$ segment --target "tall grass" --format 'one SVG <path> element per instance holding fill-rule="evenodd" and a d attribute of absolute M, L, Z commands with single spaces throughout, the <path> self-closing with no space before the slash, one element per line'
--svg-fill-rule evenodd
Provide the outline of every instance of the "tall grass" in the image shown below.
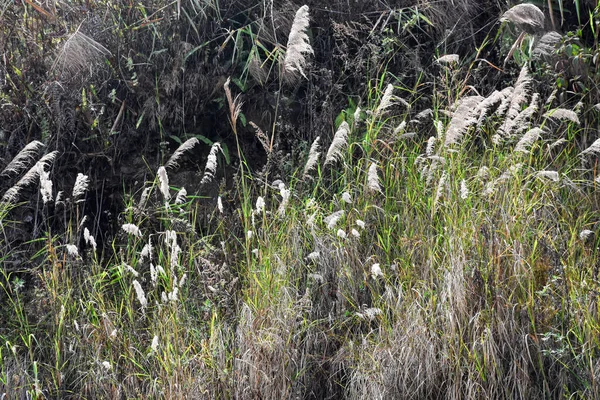
<path fill-rule="evenodd" d="M 373 96 L 351 120 L 340 122 L 330 143 L 315 141 L 301 166 L 275 184 L 256 181 L 245 165 L 238 172 L 236 189 L 209 200 L 169 187 L 168 170 L 162 166 L 140 195 L 129 195 L 118 233 L 103 253 L 97 250 L 85 214 L 85 176 L 78 177 L 70 200 L 67 236 L 53 236 L 49 226 L 36 260 L 38 267 L 33 279 L 24 283 L 25 270 L 4 268 L 0 280 L 1 313 L 15 315 L 0 331 L 0 393 L 23 398 L 297 398 L 597 398 L 600 342 L 597 295 L 598 201 L 591 159 L 598 154 L 597 142 L 582 149 L 577 137 L 582 129 L 577 112 L 539 98 L 526 67 L 513 87 L 484 96 L 466 96 L 458 79 L 446 80 L 443 98 L 433 100 L 430 111 L 415 119 L 411 112 L 412 97 L 401 100 L 387 75 L 374 85 Z M 202 182 L 204 190 L 217 173 L 219 145 L 212 146 Z M 5 202 L 0 205 L 0 227 L 17 223 L 9 218 L 19 204 Z M 35 161 L 31 145 L 16 164 L 15 174 L 21 174 Z M 233 130 L 242 106 L 229 94 Z M 21 191 L 34 184 L 32 180 L 16 184 Z M 319 145 L 330 150 L 319 160 Z M 8 263 L 9 255 L 0 255 L 0 262 Z M 167 166 L 177 168 L 176 156 Z M 200 217 L 209 222 L 200 228 Z"/>

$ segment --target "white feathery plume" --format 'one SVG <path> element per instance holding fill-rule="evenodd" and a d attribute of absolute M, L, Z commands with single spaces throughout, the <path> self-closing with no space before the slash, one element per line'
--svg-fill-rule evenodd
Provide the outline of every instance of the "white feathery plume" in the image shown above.
<path fill-rule="evenodd" d="M 500 103 L 498 107 L 495 112 L 495 115 L 502 117 L 505 115 L 510 106 L 512 99 L 513 94 L 515 89 L 511 86 L 510 86 L 503 89 L 499 92 L 501 96 L 500 99 Z"/>
<path fill-rule="evenodd" d="M 196 138 L 190 138 L 180 145 L 177 149 L 169 159 L 165 165 L 165 168 L 169 168 L 171 169 L 176 168 L 179 166 L 178 162 L 179 160 L 185 152 L 191 149 L 198 144 L 199 144 L 199 140 Z"/>
<path fill-rule="evenodd" d="M 326 156 L 325 165 L 335 161 L 342 158 L 342 151 L 345 147 L 347 145 L 348 137 L 350 131 L 349 126 L 344 120 L 340 125 L 334 136 L 334 138 L 329 148 Z"/>
<path fill-rule="evenodd" d="M 593 231 L 592 231 L 588 229 L 584 229 L 586 230 L 582 230 L 579 235 L 580 240 L 584 241 L 588 239 L 589 236 L 593 234 Z"/>
<path fill-rule="evenodd" d="M 72 194 L 73 201 L 78 202 L 85 199 L 77 200 L 84 195 L 87 190 L 89 183 L 89 177 L 81 173 L 78 173 L 73 189 Z"/>
<path fill-rule="evenodd" d="M 447 176 L 446 171 L 444 171 L 441 177 L 437 187 L 436 194 L 433 205 L 433 210 L 435 210 L 437 205 L 441 199 L 445 188 Z"/>
<path fill-rule="evenodd" d="M 468 198 L 469 194 L 469 190 L 465 180 L 461 180 L 460 193 L 460 197 L 462 200 L 466 200 Z"/>
<path fill-rule="evenodd" d="M 144 246 L 140 254 L 140 259 L 142 260 L 145 258 L 152 258 L 153 248 L 151 241 L 149 240 L 150 241 L 146 244 Z"/>
<path fill-rule="evenodd" d="M 123 265 L 125 269 L 131 273 L 135 278 L 139 277 L 139 273 L 131 266 L 127 264 L 124 263 Z"/>
<path fill-rule="evenodd" d="M 446 65 L 458 64 L 460 58 L 458 54 L 448 54 L 438 58 L 437 61 L 439 64 Z"/>
<path fill-rule="evenodd" d="M 381 192 L 381 190 L 378 173 L 377 170 L 377 164 L 373 162 L 372 162 L 368 170 L 367 179 L 367 186 L 369 190 L 377 192 Z"/>
<path fill-rule="evenodd" d="M 444 145 L 447 147 L 459 143 L 462 138 L 469 128 L 477 124 L 480 111 L 477 106 L 486 99 L 480 96 L 468 96 L 459 100 L 454 114 L 447 127 L 445 141 Z"/>
<path fill-rule="evenodd" d="M 218 196 L 217 201 L 217 208 L 221 214 L 225 211 L 224 210 L 221 196 Z"/>
<path fill-rule="evenodd" d="M 557 108 L 552 110 L 551 110 L 544 114 L 544 117 L 553 119 L 558 120 L 566 120 L 575 123 L 579 125 L 580 121 L 577 113 L 571 110 L 562 108 Z"/>
<path fill-rule="evenodd" d="M 42 196 L 43 203 L 45 204 L 53 200 L 52 190 L 53 192 L 53 184 L 49 177 L 49 172 L 45 171 L 42 166 L 39 171 L 40 187 L 40 192 Z"/>
<path fill-rule="evenodd" d="M 348 204 L 351 204 L 352 202 L 352 198 L 349 192 L 343 192 L 341 197 L 344 202 Z"/>
<path fill-rule="evenodd" d="M 214 178 L 216 173 L 217 167 L 217 153 L 221 148 L 220 143 L 216 142 L 212 145 L 210 152 L 208 156 L 204 174 L 200 184 L 205 184 L 211 182 Z"/>
<path fill-rule="evenodd" d="M 591 146 L 590 146 L 582 152 L 581 151 L 580 156 L 583 156 L 591 154 L 596 154 L 600 153 L 600 139 L 598 139 L 594 141 Z"/>
<path fill-rule="evenodd" d="M 65 246 L 68 254 L 73 257 L 78 257 L 79 255 L 77 246 L 72 244 L 68 244 Z"/>
<path fill-rule="evenodd" d="M 179 191 L 177 195 L 175 200 L 175 204 L 181 204 L 185 203 L 187 194 L 185 187 L 182 187 Z"/>
<path fill-rule="evenodd" d="M 45 155 L 32 167 L 29 170 L 19 181 L 5 192 L 0 203 L 9 203 L 13 204 L 17 201 L 22 190 L 39 179 L 40 174 L 40 170 L 42 170 L 52 162 L 53 162 L 59 152 L 54 151 Z"/>
<path fill-rule="evenodd" d="M 151 345 L 151 349 L 153 353 L 156 353 L 158 351 L 159 343 L 159 339 L 157 335 L 156 334 L 153 338 Z"/>
<path fill-rule="evenodd" d="M 395 136 L 398 136 L 404 133 L 407 124 L 405 119 L 394 129 L 394 132 L 393 132 Z"/>
<path fill-rule="evenodd" d="M 517 152 L 525 153 L 525 154 L 529 153 L 529 149 L 534 142 L 537 141 L 543 132 L 542 128 L 536 127 L 529 130 L 520 140 L 515 147 L 514 151 Z"/>
<path fill-rule="evenodd" d="M 558 182 L 559 180 L 559 173 L 556 171 L 537 171 L 536 176 L 540 178 L 544 178 L 550 180 L 554 182 Z"/>
<path fill-rule="evenodd" d="M 255 213 L 258 214 L 262 213 L 264 211 L 265 207 L 265 202 L 263 197 L 261 196 L 260 195 L 257 199 L 256 204 L 256 208 Z"/>
<path fill-rule="evenodd" d="M 293 81 L 297 78 L 296 73 L 300 73 L 305 79 L 306 77 L 304 70 L 307 62 L 305 56 L 307 54 L 315 54 L 310 44 L 306 31 L 309 26 L 309 7 L 305 5 L 297 10 L 288 39 L 286 52 L 284 59 L 284 76 L 289 81 Z"/>
<path fill-rule="evenodd" d="M 171 197 L 169 186 L 169 179 L 167 173 L 167 172 L 164 166 L 160 166 L 157 173 L 159 180 L 159 187 L 160 191 L 162 194 L 165 202 L 169 201 Z"/>
<path fill-rule="evenodd" d="M 85 228 L 84 229 L 84 238 L 85 242 L 93 248 L 94 252 L 96 252 L 97 246 L 96 242 L 94 238 L 90 233 L 87 227 Z"/>
<path fill-rule="evenodd" d="M 133 280 L 133 284 L 136 294 L 137 298 L 141 305 L 143 309 L 147 306 L 147 300 L 143 289 L 140 284 L 137 280 Z"/>
<path fill-rule="evenodd" d="M 13 159 L 4 169 L 0 174 L 0 177 L 6 177 L 12 174 L 18 174 L 29 167 L 35 160 L 37 156 L 39 150 L 44 147 L 44 144 L 39 141 L 32 141 L 25 146 Z"/>
<path fill-rule="evenodd" d="M 337 236 L 343 239 L 345 239 L 347 236 L 346 232 L 344 230 L 340 229 L 338 229 L 337 234 Z"/>
<path fill-rule="evenodd" d="M 382 113 L 393 104 L 393 100 L 394 96 L 393 95 L 394 87 L 392 84 L 388 84 L 385 90 L 382 98 L 379 105 L 376 110 L 374 114 L 376 116 L 380 115 Z"/>
<path fill-rule="evenodd" d="M 324 218 L 323 222 L 327 225 L 328 229 L 334 229 L 337 223 L 344 215 L 344 210 L 339 210 Z"/>
<path fill-rule="evenodd" d="M 140 230 L 137 226 L 133 224 L 128 223 L 122 225 L 122 230 L 129 234 L 130 234 L 137 237 L 141 237 L 142 235 L 141 231 Z"/>
<path fill-rule="evenodd" d="M 360 233 L 354 228 L 351 230 L 351 234 L 355 237 L 358 238 L 360 237 Z"/>
<path fill-rule="evenodd" d="M 510 135 L 514 126 L 514 121 L 521 111 L 521 106 L 527 102 L 529 95 L 532 78 L 531 77 L 527 65 L 526 63 L 522 68 L 513 91 L 504 122 L 498 130 L 499 134 L 505 137 Z"/>
<path fill-rule="evenodd" d="M 320 148 L 319 143 L 320 138 L 318 135 L 313 142 L 310 149 L 308 159 L 305 165 L 303 176 L 307 178 L 309 172 L 316 167 L 320 155 L 319 148 Z"/>
<path fill-rule="evenodd" d="M 371 267 L 371 274 L 373 279 L 377 279 L 379 277 L 383 277 L 383 273 L 380 267 L 380 264 L 378 263 L 374 263 Z"/>
<path fill-rule="evenodd" d="M 353 123 L 355 127 L 359 121 L 360 123 L 361 112 L 362 112 L 361 108 L 357 106 L 353 115 Z"/>
<path fill-rule="evenodd" d="M 155 287 L 156 287 L 157 278 L 158 274 L 157 275 L 157 270 L 151 262 L 150 265 L 150 270 L 151 282 L 154 288 Z"/>
<path fill-rule="evenodd" d="M 435 148 L 436 137 L 435 136 L 431 136 L 428 140 L 427 142 L 426 151 L 426 156 L 430 156 L 432 155 Z"/>
<path fill-rule="evenodd" d="M 358 219 L 355 221 L 357 226 L 358 226 L 362 229 L 365 229 L 365 222 L 361 220 Z"/>
<path fill-rule="evenodd" d="M 279 206 L 278 210 L 278 214 L 281 216 L 285 215 L 285 212 L 287 208 L 291 194 L 291 191 L 285 187 L 285 185 L 283 182 L 279 184 L 280 195 L 282 196 L 282 200 Z"/>
<path fill-rule="evenodd" d="M 442 121 L 440 120 L 436 120 L 434 124 L 436 124 L 435 125 L 437 136 L 438 139 L 442 139 L 445 133 L 444 125 Z"/>

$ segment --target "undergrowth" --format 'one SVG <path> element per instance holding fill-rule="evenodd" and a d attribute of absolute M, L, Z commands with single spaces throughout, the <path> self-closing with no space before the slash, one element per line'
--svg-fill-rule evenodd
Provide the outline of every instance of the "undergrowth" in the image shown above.
<path fill-rule="evenodd" d="M 319 137 L 291 164 L 286 175 L 273 176 L 278 123 L 266 135 L 257 127 L 257 138 L 268 155 L 267 168 L 257 173 L 247 161 L 238 130 L 245 106 L 227 80 L 223 88 L 238 161 L 228 184 L 217 179 L 230 155 L 219 142 L 212 143 L 194 194 L 168 183 L 186 154 L 201 143 L 191 138 L 156 168 L 146 165 L 147 178 L 137 191 L 126 187 L 115 233 L 106 244 L 89 214 L 88 177 L 80 173 L 68 194 L 53 189 L 51 167 L 59 153 L 41 154 L 46 145 L 37 142 L 22 151 L 0 174 L 15 181 L 0 201 L 0 307 L 0 393 L 7 398 L 338 398 L 361 399 L 600 398 L 600 321 L 598 315 L 599 210 L 596 167 L 600 144 L 593 136 L 594 107 L 584 95 L 576 105 L 543 91 L 526 61 L 510 84 L 489 93 L 467 82 L 474 66 L 456 56 L 440 57 L 432 96 L 421 96 L 422 81 L 408 88 L 389 71 L 369 80 L 365 98 L 343 110 L 331 128 L 330 138 Z M 297 52 L 280 65 L 279 99 L 285 81 L 306 79 L 308 7 L 299 8 L 287 52 Z M 23 198 L 38 201 L 40 238 L 26 243 L 37 252 L 27 261 L 12 253 L 8 233 L 29 222 Z"/>

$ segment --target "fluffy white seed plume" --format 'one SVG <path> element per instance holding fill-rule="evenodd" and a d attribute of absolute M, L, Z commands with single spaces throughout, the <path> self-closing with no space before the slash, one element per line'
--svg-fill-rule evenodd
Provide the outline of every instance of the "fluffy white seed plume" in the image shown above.
<path fill-rule="evenodd" d="M 504 13 L 500 19 L 501 22 L 512 22 L 523 31 L 532 34 L 534 34 L 544 30 L 545 18 L 544 14 L 536 5 L 524 3 L 526 4 L 520 4 L 513 7 Z"/>
<path fill-rule="evenodd" d="M 377 279 L 379 277 L 383 277 L 383 273 L 380 267 L 380 263 L 376 263 L 371 266 L 371 274 L 373 278 L 373 279 Z"/>
<path fill-rule="evenodd" d="M 253 236 L 253 234 L 254 234 L 252 230 L 248 230 L 246 235 L 247 239 L 247 240 L 251 240 Z"/>
<path fill-rule="evenodd" d="M 81 173 L 78 173 L 73 189 L 72 195 L 73 201 L 78 202 L 85 199 L 77 200 L 84 195 L 87 190 L 89 183 L 89 177 Z"/>
<path fill-rule="evenodd" d="M 217 207 L 220 213 L 222 214 L 224 211 L 222 200 L 221 196 L 218 196 L 217 201 Z"/>
<path fill-rule="evenodd" d="M 377 165 L 373 162 L 372 162 L 368 170 L 367 179 L 367 186 L 369 190 L 376 192 L 381 192 L 381 188 L 379 180 L 379 178 L 377 170 Z"/>
<path fill-rule="evenodd" d="M 430 156 L 433 154 L 435 147 L 436 138 L 435 136 L 431 136 L 428 140 L 427 142 L 426 151 L 426 156 Z"/>
<path fill-rule="evenodd" d="M 406 128 L 407 123 L 406 120 L 404 120 L 395 128 L 393 133 L 394 133 L 395 136 L 398 136 L 403 134 Z"/>
<path fill-rule="evenodd" d="M 584 241 L 588 239 L 589 236 L 593 234 L 593 231 L 586 229 L 584 230 L 582 230 L 579 235 L 580 240 Z"/>
<path fill-rule="evenodd" d="M 328 216 L 323 220 L 329 229 L 334 229 L 339 220 L 344 216 L 344 210 L 340 210 L 335 212 Z"/>
<path fill-rule="evenodd" d="M 123 224 L 122 226 L 122 230 L 129 234 L 137 237 L 141 237 L 143 235 L 142 234 L 140 230 L 136 225 L 127 223 L 129 224 Z"/>
<path fill-rule="evenodd" d="M 280 183 L 279 188 L 282 199 L 278 209 L 278 214 L 281 216 L 285 215 L 285 212 L 287 208 L 291 194 L 290 190 L 286 188 L 284 183 Z"/>
<path fill-rule="evenodd" d="M 348 204 L 351 204 L 352 202 L 352 198 L 349 192 L 343 192 L 341 197 L 344 202 Z"/>
<path fill-rule="evenodd" d="M 460 198 L 463 200 L 465 200 L 468 198 L 469 194 L 469 190 L 465 180 L 461 180 L 460 194 Z"/>
<path fill-rule="evenodd" d="M 137 280 L 134 280 L 133 283 L 137 298 L 141 305 L 143 309 L 147 306 L 147 300 L 143 289 L 140 284 Z"/>
<path fill-rule="evenodd" d="M 444 170 L 441 177 L 437 187 L 436 194 L 433 205 L 433 209 L 435 210 L 437 205 L 441 199 L 442 198 L 446 183 L 447 175 L 445 171 Z"/>
<path fill-rule="evenodd" d="M 23 189 L 28 186 L 39 180 L 40 171 L 45 169 L 55 159 L 58 154 L 57 150 L 45 155 L 32 167 L 29 170 L 19 181 L 5 192 L 0 203 L 9 203 L 14 204 L 18 199 Z"/>
<path fill-rule="evenodd" d="M 158 274 L 157 275 L 157 270 L 151 262 L 150 265 L 150 272 L 151 282 L 154 288 L 155 287 L 156 287 L 157 278 Z"/>
<path fill-rule="evenodd" d="M 309 26 L 309 7 L 306 4 L 297 10 L 288 39 L 286 53 L 284 59 L 284 76 L 287 81 L 293 82 L 297 77 L 297 73 L 301 74 L 306 79 L 304 69 L 307 63 L 305 55 L 314 53 L 309 41 L 306 31 Z"/>
<path fill-rule="evenodd" d="M 73 257 L 78 257 L 79 255 L 77 246 L 72 244 L 68 244 L 65 246 L 68 254 Z"/>
<path fill-rule="evenodd" d="M 342 158 L 343 157 L 342 150 L 346 147 L 350 130 L 347 122 L 343 121 L 340 125 L 334 136 L 334 138 L 329 148 L 326 156 L 325 165 L 326 165 Z"/>
<path fill-rule="evenodd" d="M 262 213 L 264 211 L 265 207 L 265 202 L 263 197 L 261 196 L 260 195 L 257 199 L 256 204 L 256 209 L 255 213 L 258 214 Z"/>
<path fill-rule="evenodd" d="M 127 264 L 123 264 L 123 267 L 135 277 L 139 277 L 139 273 L 131 266 Z"/>
<path fill-rule="evenodd" d="M 593 142 L 591 146 L 590 146 L 582 152 L 581 151 L 580 156 L 584 156 L 588 155 L 599 154 L 600 152 L 600 139 L 597 139 L 597 140 Z"/>
<path fill-rule="evenodd" d="M 171 197 L 169 186 L 169 181 L 168 177 L 167 172 L 164 166 L 160 166 L 157 173 L 159 180 L 159 187 L 160 191 L 162 194 L 165 202 L 169 201 Z"/>
<path fill-rule="evenodd" d="M 353 123 L 355 127 L 357 123 L 360 122 L 361 112 L 362 112 L 361 108 L 357 106 L 357 107 L 353 115 Z"/>
<path fill-rule="evenodd" d="M 514 151 L 517 152 L 525 153 L 525 154 L 529 153 L 529 149 L 534 142 L 537 141 L 543 132 L 542 128 L 536 127 L 537 128 L 530 129 L 520 140 L 515 147 Z"/>
<path fill-rule="evenodd" d="M 7 177 L 13 174 L 17 175 L 26 169 L 30 167 L 37 157 L 38 153 L 44 146 L 44 144 L 38 141 L 32 141 L 25 146 L 13 159 L 5 168 L 0 174 L 0 177 Z"/>
<path fill-rule="evenodd" d="M 184 186 L 179 191 L 176 197 L 175 204 L 182 204 L 186 202 L 187 192 Z"/>
<path fill-rule="evenodd" d="M 151 349 L 153 353 L 156 353 L 158 351 L 159 343 L 159 339 L 157 335 L 156 334 L 153 338 L 151 345 Z"/>
<path fill-rule="evenodd" d="M 343 239 L 345 239 L 347 236 L 346 232 L 344 230 L 340 229 L 338 229 L 337 234 L 337 236 Z"/>
<path fill-rule="evenodd" d="M 145 244 L 141 252 L 140 253 L 140 259 L 142 260 L 145 258 L 152 258 L 153 248 L 153 247 L 150 240 L 149 241 L 147 244 Z"/>
<path fill-rule="evenodd" d="M 559 173 L 556 171 L 538 171 L 536 174 L 537 177 L 547 179 L 554 182 L 559 182 L 560 178 L 559 177 Z"/>
<path fill-rule="evenodd" d="M 84 239 L 86 243 L 92 247 L 94 252 L 96 252 L 97 246 L 97 244 L 94 237 L 91 235 L 87 227 L 85 228 L 84 229 Z"/>
<path fill-rule="evenodd" d="M 514 121 L 520 113 L 523 105 L 528 101 L 531 88 L 532 77 L 531 76 L 526 63 L 521 70 L 510 99 L 510 101 L 504 122 L 498 130 L 499 134 L 504 137 L 508 136 L 512 133 L 512 129 L 514 126 Z"/>
<path fill-rule="evenodd" d="M 458 64 L 460 58 L 458 54 L 448 54 L 438 58 L 437 61 L 439 64 L 446 65 Z"/>
<path fill-rule="evenodd" d="M 319 144 L 320 138 L 318 135 L 314 141 L 311 146 L 309 153 L 308 159 L 305 165 L 303 175 L 305 178 L 309 176 L 308 175 L 317 165 L 320 154 L 319 150 L 320 146 Z"/>
<path fill-rule="evenodd" d="M 557 108 L 552 110 L 551 110 L 544 114 L 544 117 L 549 118 L 557 120 L 566 120 L 575 123 L 579 125 L 580 121 L 577 113 L 571 110 L 562 108 Z"/>
<path fill-rule="evenodd" d="M 355 221 L 357 226 L 358 226 L 362 229 L 365 229 L 365 222 L 359 219 L 358 219 Z"/>
<path fill-rule="evenodd" d="M 379 105 L 376 110 L 374 114 L 376 116 L 380 115 L 393 104 L 394 104 L 393 100 L 394 96 L 393 95 L 394 87 L 392 84 L 388 84 L 385 90 L 382 98 Z"/>
<path fill-rule="evenodd" d="M 444 145 L 447 147 L 459 143 L 463 137 L 467 132 L 469 128 L 477 124 L 481 110 L 478 109 L 479 104 L 485 100 L 482 96 L 468 96 L 459 100 L 457 104 L 456 110 L 447 128 Z"/>
<path fill-rule="evenodd" d="M 351 234 L 355 237 L 358 238 L 360 237 L 360 233 L 354 228 L 351 230 Z"/>
<path fill-rule="evenodd" d="M 165 165 L 165 168 L 173 169 L 179 166 L 178 162 L 179 160 L 185 152 L 191 149 L 198 144 L 199 144 L 199 140 L 196 138 L 191 138 L 186 141 L 178 147 L 178 148 L 169 159 Z"/>
<path fill-rule="evenodd" d="M 45 204 L 53 200 L 53 184 L 49 177 L 49 172 L 45 171 L 42 166 L 39 171 L 40 187 L 40 192 L 42 196 L 43 203 Z"/>
<path fill-rule="evenodd" d="M 205 184 L 211 182 L 214 178 L 216 173 L 217 165 L 217 152 L 221 150 L 220 143 L 216 142 L 212 145 L 206 164 L 205 171 L 203 177 L 200 184 Z"/>

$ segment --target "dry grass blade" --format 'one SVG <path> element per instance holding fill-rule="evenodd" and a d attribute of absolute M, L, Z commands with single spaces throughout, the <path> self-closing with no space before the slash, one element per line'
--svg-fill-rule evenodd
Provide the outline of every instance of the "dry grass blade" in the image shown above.
<path fill-rule="evenodd" d="M 306 77 L 304 70 L 306 63 L 305 54 L 314 54 L 306 31 L 309 25 L 309 7 L 305 5 L 297 10 L 288 39 L 287 48 L 284 60 L 284 79 L 289 82 L 294 82 L 297 78 L 297 73 L 301 74 L 305 79 Z"/>

